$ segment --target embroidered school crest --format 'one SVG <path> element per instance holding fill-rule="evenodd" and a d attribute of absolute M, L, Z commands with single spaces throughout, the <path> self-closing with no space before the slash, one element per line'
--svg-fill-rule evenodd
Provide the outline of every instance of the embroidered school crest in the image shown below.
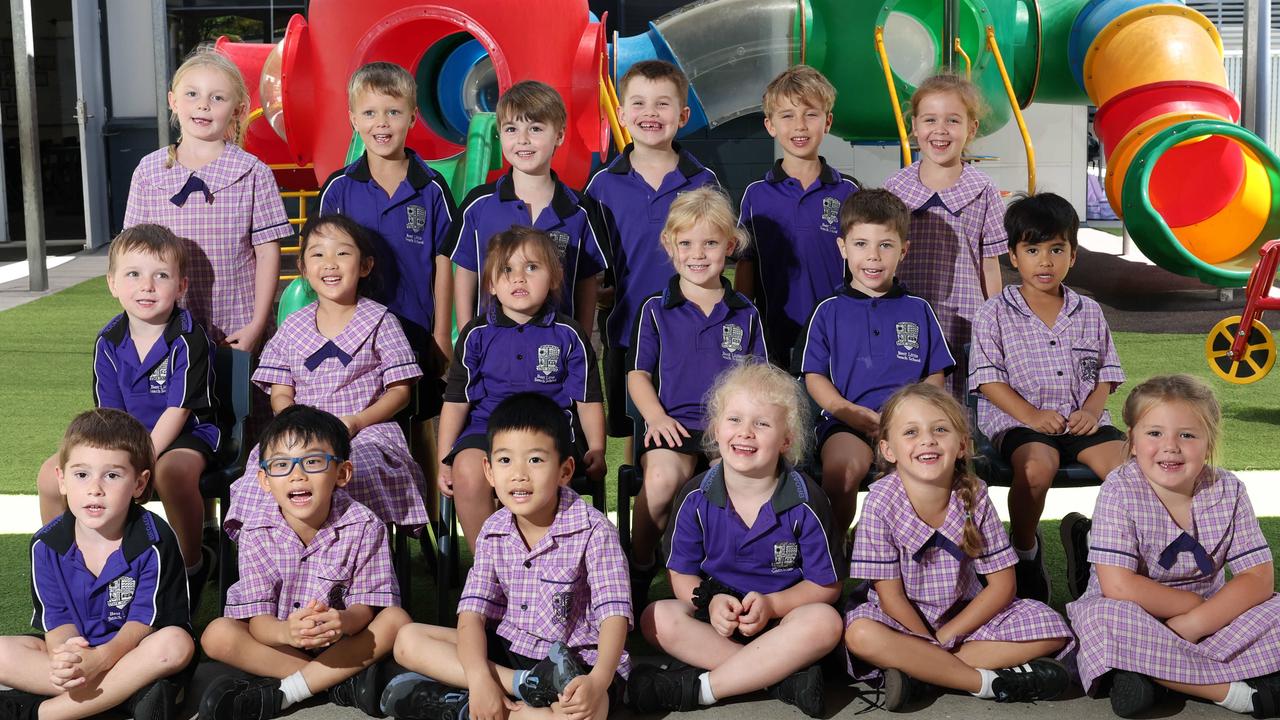
<path fill-rule="evenodd" d="M 562 231 L 555 230 L 548 233 L 556 248 L 559 258 L 563 261 L 566 256 L 570 238 L 568 234 Z"/>
<path fill-rule="evenodd" d="M 345 601 L 348 591 L 347 585 L 339 584 L 335 584 L 330 590 L 328 594 L 328 603 L 331 608 L 339 610 L 347 610 Z"/>
<path fill-rule="evenodd" d="M 425 227 L 426 219 L 426 212 L 425 207 L 418 205 L 408 205 L 406 208 L 406 231 L 413 233 L 418 233 Z"/>
<path fill-rule="evenodd" d="M 1099 359 L 1095 356 L 1087 356 L 1081 358 L 1079 362 L 1079 372 L 1082 383 L 1096 383 L 1099 375 Z"/>
<path fill-rule="evenodd" d="M 136 587 L 136 581 L 133 577 L 123 576 L 112 581 L 108 587 L 108 593 L 107 604 L 109 607 L 122 610 L 129 605 L 134 596 Z"/>
<path fill-rule="evenodd" d="M 896 344 L 907 350 L 912 350 L 919 347 L 919 326 L 915 323 L 906 321 L 896 323 L 895 327 L 896 335 Z"/>
<path fill-rule="evenodd" d="M 742 327 L 736 324 L 726 323 L 722 328 L 722 341 L 721 346 L 723 350 L 722 357 L 725 359 L 731 359 L 737 354 L 741 353 L 743 347 L 744 331 Z"/>
<path fill-rule="evenodd" d="M 823 230 L 833 231 L 837 229 L 838 217 L 841 204 L 840 200 L 831 197 L 823 198 L 822 218 Z"/>
<path fill-rule="evenodd" d="M 555 594 L 552 599 L 552 609 L 555 620 L 560 623 L 568 623 L 573 601 L 573 593 L 570 591 L 563 591 Z"/>
<path fill-rule="evenodd" d="M 149 392 L 152 394 L 163 394 L 167 392 L 168 369 L 167 363 L 161 363 L 152 372 L 149 377 Z"/>
<path fill-rule="evenodd" d="M 782 572 L 796 569 L 798 563 L 799 553 L 799 546 L 797 542 L 791 541 L 782 541 L 774 544 L 773 549 L 773 558 L 771 568 L 773 572 Z"/>
<path fill-rule="evenodd" d="M 547 344 L 539 347 L 536 367 L 538 374 L 535 378 L 535 382 L 548 383 L 555 382 L 559 371 L 560 348 L 552 344 Z"/>

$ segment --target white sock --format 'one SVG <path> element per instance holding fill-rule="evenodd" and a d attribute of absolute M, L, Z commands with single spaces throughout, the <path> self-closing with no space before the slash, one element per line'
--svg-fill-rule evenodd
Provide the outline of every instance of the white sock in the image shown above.
<path fill-rule="evenodd" d="M 975 697 L 982 699 L 991 699 L 995 697 L 992 689 L 992 685 L 997 676 L 993 670 L 980 668 L 976 670 L 980 673 L 982 685 L 978 692 L 972 693 Z"/>
<path fill-rule="evenodd" d="M 712 690 L 708 671 L 699 676 L 700 687 L 698 700 L 700 705 L 705 706 L 714 704 L 717 700 Z"/>
<path fill-rule="evenodd" d="M 1229 684 L 1228 692 L 1225 698 L 1217 704 L 1231 711 L 1243 714 L 1250 714 L 1254 709 L 1253 697 L 1255 690 L 1243 681 L 1234 681 Z"/>
<path fill-rule="evenodd" d="M 280 688 L 283 694 L 283 699 L 280 710 L 286 709 L 294 704 L 306 700 L 314 695 L 302 675 L 301 671 L 298 671 L 280 681 Z"/>
<path fill-rule="evenodd" d="M 195 564 L 187 567 L 185 571 L 188 577 L 194 576 L 202 570 L 204 566 L 204 561 L 202 556 Z"/>
<path fill-rule="evenodd" d="M 1038 540 L 1033 539 L 1033 544 L 1030 549 L 1024 550 L 1015 546 L 1014 548 L 1019 560 L 1031 561 L 1035 559 L 1038 548 Z"/>

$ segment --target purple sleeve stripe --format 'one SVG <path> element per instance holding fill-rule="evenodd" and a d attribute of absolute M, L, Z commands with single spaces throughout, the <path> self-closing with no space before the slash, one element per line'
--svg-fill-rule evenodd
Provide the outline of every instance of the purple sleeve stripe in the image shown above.
<path fill-rule="evenodd" d="M 276 223 L 251 230 L 251 233 L 255 234 L 269 230 L 279 227 L 291 224 L 287 221 Z"/>
<path fill-rule="evenodd" d="M 1096 546 L 1090 546 L 1090 551 L 1106 552 L 1109 553 L 1116 554 L 1132 558 L 1136 561 L 1141 559 L 1135 554 L 1120 550 Z"/>
<path fill-rule="evenodd" d="M 1007 244 L 1008 240 L 1007 237 L 1004 237 L 993 240 L 984 240 L 981 244 L 984 246 L 996 245 Z"/>
<path fill-rule="evenodd" d="M 877 560 L 857 558 L 853 558 L 850 564 L 897 564 L 900 560 L 896 558 L 885 560 Z"/>
<path fill-rule="evenodd" d="M 620 599 L 612 599 L 610 600 L 606 600 L 598 604 L 593 606 L 593 609 L 597 610 L 603 607 L 614 605 L 624 606 L 626 609 L 630 610 L 631 601 Z"/>
<path fill-rule="evenodd" d="M 1011 545 L 1008 544 L 998 550 L 997 550 L 978 556 L 978 559 L 984 559 L 992 556 L 997 554 L 1005 552 L 1011 548 Z"/>
<path fill-rule="evenodd" d="M 464 595 L 459 598 L 458 604 L 461 606 L 465 600 L 477 601 L 500 608 L 505 607 L 505 603 L 500 602 L 494 599 L 489 598 L 477 595 Z"/>
<path fill-rule="evenodd" d="M 224 611 L 224 615 L 232 619 L 245 619 L 257 616 L 264 615 L 275 616 L 275 608 L 274 603 L 266 601 L 255 601 L 255 602 L 235 604 L 228 603 Z"/>
<path fill-rule="evenodd" d="M 291 373 L 291 369 L 284 367 L 261 365 L 259 365 L 257 369 L 258 371 L 265 370 L 272 370 L 287 373 Z"/>
<path fill-rule="evenodd" d="M 984 370 L 993 370 L 1002 374 L 1007 374 L 1007 370 L 1005 368 L 995 365 L 983 365 L 985 366 L 980 366 L 971 370 L 969 374 L 971 377 L 979 375 Z"/>
<path fill-rule="evenodd" d="M 1261 551 L 1269 551 L 1269 545 L 1262 545 L 1229 557 L 1225 560 L 1229 563 L 1254 553 Z"/>
<path fill-rule="evenodd" d="M 408 366 L 412 365 L 415 366 L 417 365 L 416 361 L 412 362 L 401 363 L 389 366 L 383 370 L 384 375 L 385 374 L 394 369 Z"/>
<path fill-rule="evenodd" d="M 346 599 L 348 608 L 353 605 L 364 605 L 370 607 L 399 607 L 400 603 L 400 597 L 397 593 L 383 592 L 370 592 L 349 595 Z"/>

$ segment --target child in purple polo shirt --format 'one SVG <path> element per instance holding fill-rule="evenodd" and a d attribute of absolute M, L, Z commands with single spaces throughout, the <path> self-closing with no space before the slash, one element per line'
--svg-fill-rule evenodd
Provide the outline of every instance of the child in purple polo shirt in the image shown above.
<path fill-rule="evenodd" d="M 838 216 L 842 203 L 859 189 L 855 180 L 833 169 L 819 154 L 820 146 L 831 125 L 836 90 L 822 74 L 807 65 L 793 65 L 773 79 L 763 93 L 764 127 L 777 142 L 782 156 L 761 180 L 751 183 L 743 194 L 739 222 L 752 233 L 753 243 L 744 250 L 736 265 L 735 286 L 761 308 L 773 362 L 783 368 L 791 368 L 791 353 L 810 313 L 817 303 L 840 288 L 842 263 L 835 240 L 840 231 Z"/>
<path fill-rule="evenodd" d="M 510 166 L 510 172 L 494 182 L 475 187 L 462 203 L 460 216 L 451 229 L 446 252 L 457 266 L 454 281 L 455 308 L 461 323 L 479 315 L 480 269 L 484 267 L 488 240 L 495 234 L 516 225 L 531 226 L 549 233 L 555 243 L 566 278 L 562 292 L 553 298 L 559 311 L 575 319 L 589 338 L 596 314 L 597 276 L 608 267 L 603 248 L 605 237 L 594 225 L 597 212 L 587 210 L 594 202 L 567 187 L 550 169 L 556 149 L 563 142 L 566 125 L 566 108 L 557 90 L 533 79 L 517 83 L 501 95 L 496 107 L 503 158 Z"/>
<path fill-rule="evenodd" d="M 413 530 L 428 521 L 423 498 L 425 483 L 420 467 L 412 459 L 403 433 L 394 416 L 410 401 L 411 386 L 423 373 L 394 313 L 366 296 L 375 259 L 372 241 L 363 227 L 344 215 L 326 215 L 311 218 L 302 230 L 298 267 L 318 297 L 316 301 L 290 315 L 265 347 L 252 381 L 269 395 L 272 410 L 277 413 L 294 404 L 310 405 L 339 416 L 351 437 L 354 475 L 347 491 L 383 521 Z M 259 491 L 257 466 L 262 446 L 251 449 L 245 474 L 232 485 L 226 529 L 234 538 L 245 521 L 271 507 L 271 499 Z"/>
<path fill-rule="evenodd" d="M 1078 219 L 1070 203 L 1058 195 L 1046 193 L 1021 198 L 1011 204 L 1005 217 L 1011 261 L 1023 280 L 1019 287 L 1007 287 L 982 307 L 974 321 L 969 380 L 970 391 L 978 394 L 978 424 L 1014 469 L 1009 499 L 1010 533 L 1018 556 L 1017 581 L 1019 596 L 1048 602 L 1050 590 L 1037 528 L 1047 494 L 1060 465 L 1080 461 L 1103 479 L 1124 461 L 1123 434 L 1112 425 L 1104 403 L 1125 377 L 1104 316 L 1097 303 L 1061 284 L 1076 259 Z M 1076 581 L 1073 597 L 1080 593 L 1083 577 Z"/>
<path fill-rule="evenodd" d="M 1074 645 L 1071 631 L 1062 617 L 1042 602 L 1015 598 L 1013 570 L 1016 557 L 983 484 L 968 468 L 971 445 L 965 410 L 948 392 L 925 382 L 899 389 L 883 406 L 879 450 L 890 473 L 873 483 L 855 533 L 850 575 L 868 579 L 851 595 L 846 614 L 845 645 L 852 655 L 849 671 L 858 679 L 881 683 L 885 710 L 900 711 L 922 690 L 921 683 L 963 691 L 1002 703 L 1055 699 L 1071 685 L 1068 669 L 1050 654 L 1065 657 Z"/>
<path fill-rule="evenodd" d="M 658 240 L 670 206 L 678 194 L 705 185 L 719 184 L 714 173 L 674 142 L 677 132 L 689 121 L 688 79 L 678 67 L 665 61 L 647 60 L 634 63 L 618 82 L 619 120 L 627 129 L 633 141 L 618 156 L 592 176 L 584 193 L 597 203 L 608 239 L 610 274 L 614 285 L 613 305 L 601 335 L 605 342 L 604 375 L 609 408 L 608 431 L 610 436 L 630 438 L 635 428 L 626 413 L 626 359 L 639 306 L 648 297 L 663 290 L 670 276 L 670 261 Z"/>
<path fill-rule="evenodd" d="M 110 245 L 107 274 L 108 288 L 124 309 L 103 328 L 95 341 L 93 371 L 94 406 L 125 410 L 148 427 L 157 452 L 152 485 L 158 490 L 185 560 L 193 611 L 199 600 L 213 556 L 205 557 L 201 545 L 203 509 L 198 480 L 220 444 L 220 431 L 215 419 L 216 403 L 212 395 L 212 347 L 203 329 L 188 311 L 175 305 L 186 289 L 190 259 L 187 244 L 160 225 L 144 224 L 125 229 Z M 67 508 L 58 483 L 56 455 L 44 463 L 38 477 L 42 522 L 50 522 Z"/>
<path fill-rule="evenodd" d="M 489 242 L 483 274 L 487 296 L 483 315 L 472 320 L 460 333 L 448 379 L 440 421 L 438 448 L 449 449 L 438 467 L 438 489 L 453 498 L 468 546 L 474 548 L 483 521 L 493 513 L 493 491 L 485 481 L 483 464 L 488 444 L 486 426 L 498 403 L 519 392 L 538 392 L 554 399 L 568 419 L 576 414 L 585 440 L 575 437 L 575 452 L 580 452 L 586 474 L 596 482 L 605 476 L 604 413 L 595 356 L 589 339 L 572 319 L 557 312 L 553 298 L 559 296 L 564 278 L 555 245 L 547 233 L 527 226 L 514 226 L 495 235 Z"/>
<path fill-rule="evenodd" d="M 1187 375 L 1153 377 L 1133 390 L 1124 404 L 1123 417 L 1129 430 L 1128 461 L 1108 475 L 1098 494 L 1092 522 L 1074 513 L 1062 521 L 1069 566 L 1092 564 L 1086 594 L 1066 607 L 1081 644 L 1077 659 L 1081 683 L 1091 696 L 1109 691 L 1113 712 L 1127 719 L 1147 712 L 1164 689 L 1213 702 L 1230 710 L 1257 718 L 1280 717 L 1280 596 L 1274 592 L 1274 562 L 1244 486 L 1234 474 L 1212 465 L 1220 437 L 1221 409 L 1209 386 Z"/>
<path fill-rule="evenodd" d="M 747 235 L 736 224 L 728 197 L 716 187 L 704 187 L 681 194 L 672 204 L 660 238 L 676 271 L 665 291 L 651 296 L 641 305 L 635 327 L 628 370 L 628 392 L 645 424 L 640 459 L 645 478 L 635 505 L 631 550 L 632 582 L 636 607 L 643 609 L 654 572 L 654 551 L 667 521 L 674 495 L 693 475 L 698 466 L 707 467 L 701 441 L 706 422 L 702 400 L 706 389 L 722 371 L 751 358 L 766 361 L 767 355 L 759 314 L 746 298 L 731 289 L 722 274 L 727 257 L 746 245 Z"/>
<path fill-rule="evenodd" d="M 818 303 L 809 319 L 800 349 L 800 368 L 809 394 L 822 409 L 815 433 L 822 465 L 822 484 L 833 504 L 833 531 L 843 539 L 853 518 L 859 489 L 874 459 L 873 443 L 880 431 L 879 410 L 886 398 L 902 386 L 921 381 L 943 386 L 944 373 L 955 365 L 930 305 L 897 283 L 895 273 L 909 246 L 905 239 L 910 216 L 902 201 L 885 189 L 869 189 L 850 196 L 840 210 L 840 235 L 835 242 L 846 264 L 845 282 L 838 293 Z"/>
<path fill-rule="evenodd" d="M 667 710 L 690 710 L 759 689 L 815 718 L 824 714 L 823 673 L 815 663 L 838 644 L 840 616 L 831 604 L 839 597 L 841 576 L 829 529 L 830 507 L 820 487 L 791 467 L 805 453 L 811 437 L 807 402 L 799 383 L 779 368 L 763 363 L 747 363 L 722 373 L 708 393 L 706 450 L 719 452 L 722 462 L 687 483 L 675 501 L 675 513 L 663 539 L 674 598 L 650 604 L 640 621 L 646 640 L 687 665 L 677 670 L 637 665 L 630 678 L 629 697 L 634 709 L 646 713 Z"/>
<path fill-rule="evenodd" d="M 1005 252 L 1005 234 L 1002 223 L 1004 207 L 993 180 L 962 160 L 963 149 L 974 139 L 985 107 L 980 91 L 970 81 L 948 73 L 923 80 L 911 98 L 912 132 L 920 151 L 918 160 L 886 180 L 885 187 L 900 197 L 912 212 L 910 233 L 911 251 L 899 268 L 900 281 L 931 304 L 935 311 L 949 347 L 958 354 L 970 342 L 970 325 L 984 300 L 998 295 L 1001 285 L 998 257 Z M 947 384 L 957 398 L 963 400 L 966 388 L 963 379 L 953 375 Z"/>
<path fill-rule="evenodd" d="M 137 419 L 118 409 L 100 408 L 77 415 L 66 430 L 57 459 L 57 483 L 70 508 L 33 535 L 30 549 L 32 625 L 44 635 L 0 637 L 0 682 L 8 688 L 0 692 L 0 717 L 27 720 L 43 717 L 82 718 L 97 716 L 119 705 L 130 717 L 166 720 L 176 716 L 178 687 L 167 678 L 183 670 L 195 653 L 190 631 L 187 589 L 176 538 L 164 520 L 142 507 L 152 469 L 153 449 L 147 430 Z"/>
<path fill-rule="evenodd" d="M 238 540 L 240 578 L 228 591 L 224 616 L 210 622 L 200 640 L 206 656 L 251 675 L 220 674 L 206 689 L 198 707 L 200 720 L 268 719 L 326 689 L 333 704 L 356 707 L 368 714 L 378 716 L 378 701 L 383 688 L 380 660 L 391 654 L 397 632 L 411 620 L 402 609 L 384 522 L 342 489 L 353 479 L 352 446 L 344 421 L 324 411 L 300 404 L 283 409 L 265 428 L 261 437 L 262 458 L 256 465 L 256 491 L 268 499 L 245 516 Z"/>
<path fill-rule="evenodd" d="M 484 474 L 504 507 L 485 521 L 458 605 L 457 629 L 424 625 L 406 626 L 395 640 L 395 659 L 413 672 L 391 679 L 382 697 L 382 712 L 401 719 L 444 720 L 472 717 L 545 717 L 604 720 L 617 702 L 630 665 L 624 644 L 632 619 L 626 565 L 616 530 L 607 518 L 566 486 L 575 472 L 567 421 L 556 401 L 537 393 L 520 393 L 503 400 L 488 421 L 488 453 L 483 462 Z"/>
<path fill-rule="evenodd" d="M 270 168 L 235 144 L 248 109 L 249 95 L 238 67 L 226 57 L 213 50 L 197 50 L 175 71 L 167 98 L 173 119 L 181 131 L 177 143 L 144 156 L 133 173 L 123 225 L 127 228 L 142 223 L 161 224 L 191 243 L 190 285 L 182 302 L 198 323 L 204 326 L 213 342 L 255 353 L 269 333 L 280 264 L 279 240 L 294 234 Z"/>

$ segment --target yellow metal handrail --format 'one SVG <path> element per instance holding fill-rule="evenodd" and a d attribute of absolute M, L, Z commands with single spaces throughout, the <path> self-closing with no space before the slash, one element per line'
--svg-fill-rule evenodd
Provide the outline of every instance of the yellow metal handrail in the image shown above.
<path fill-rule="evenodd" d="M 972 64 L 970 58 L 963 48 L 960 38 L 956 37 L 954 41 L 954 50 L 961 55 L 965 62 L 965 75 L 966 79 L 971 79 Z"/>
<path fill-rule="evenodd" d="M 884 30 L 883 26 L 876 26 L 874 35 L 876 48 L 881 62 L 890 97 L 901 145 L 902 157 L 902 167 L 911 165 L 911 152 L 906 128 L 884 42 Z"/>
<path fill-rule="evenodd" d="M 993 26 L 987 26 L 986 31 L 987 44 L 992 53 L 996 63 L 1018 127 L 1023 140 L 1027 161 L 1027 193 L 1034 193 L 1036 185 L 1036 173 L 1034 148 L 1012 84 L 1001 55 L 996 39 L 995 32 Z"/>
<path fill-rule="evenodd" d="M 631 141 L 629 131 L 620 123 L 617 112 L 620 105 L 612 79 L 606 74 L 602 74 L 600 85 L 600 101 L 602 109 L 607 118 L 616 147 L 620 153 Z"/>

